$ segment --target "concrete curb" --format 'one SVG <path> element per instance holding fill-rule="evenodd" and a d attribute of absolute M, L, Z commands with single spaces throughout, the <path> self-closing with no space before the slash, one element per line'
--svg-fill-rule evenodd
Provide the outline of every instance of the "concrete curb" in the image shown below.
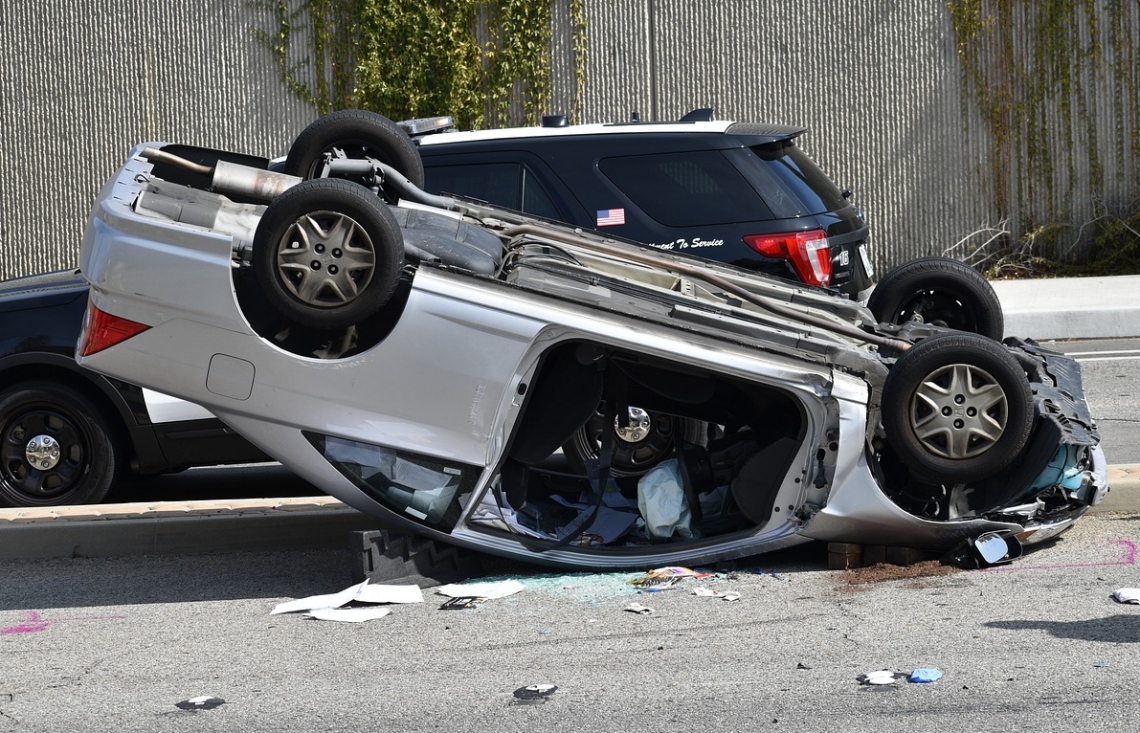
<path fill-rule="evenodd" d="M 0 509 L 0 559 L 188 554 L 348 547 L 349 531 L 377 529 L 378 521 L 328 496 L 299 498 L 145 503 L 26 509 Z"/>
<path fill-rule="evenodd" d="M 255 499 L 224 501 L 169 502 L 26 509 L 0 509 L 0 560 L 64 557 L 189 554 L 347 548 L 350 531 L 376 529 L 381 525 L 376 519 L 355 510 L 328 496 L 285 499 Z M 1140 513 L 1140 464 L 1109 467 L 1110 492 L 1102 503 L 1090 511 L 1097 513 Z"/>
<path fill-rule="evenodd" d="M 1140 337 L 1140 275 L 1123 276 L 1018 280 L 994 280 L 991 284 L 1001 303 L 1005 322 L 1005 333 L 1010 336 L 1031 337 L 1038 341 L 1055 340 Z"/>

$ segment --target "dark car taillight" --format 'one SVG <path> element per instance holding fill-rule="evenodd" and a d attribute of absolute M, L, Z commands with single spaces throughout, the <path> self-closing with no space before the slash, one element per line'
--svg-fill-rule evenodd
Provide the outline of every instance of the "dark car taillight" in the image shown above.
<path fill-rule="evenodd" d="M 765 257 L 788 260 L 801 280 L 808 285 L 824 287 L 829 285 L 831 280 L 831 267 L 830 244 L 822 228 L 808 231 L 770 234 L 744 235 L 743 240 L 748 246 Z"/>
<path fill-rule="evenodd" d="M 78 346 L 79 356 L 89 356 L 130 338 L 150 328 L 149 326 L 106 313 L 89 303 L 86 313 L 85 321 Z"/>

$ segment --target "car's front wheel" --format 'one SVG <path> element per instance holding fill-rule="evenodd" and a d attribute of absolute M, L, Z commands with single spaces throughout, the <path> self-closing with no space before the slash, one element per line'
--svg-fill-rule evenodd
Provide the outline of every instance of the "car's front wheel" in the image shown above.
<path fill-rule="evenodd" d="M 868 307 L 880 322 L 898 324 L 913 321 L 936 324 L 963 331 L 979 334 L 998 341 L 1003 338 L 1004 320 L 1000 302 L 991 285 L 979 272 L 966 263 L 946 257 L 926 257 L 906 262 L 891 270 L 878 283 L 868 299 Z"/>
<path fill-rule="evenodd" d="M 19 507 L 35 507 L 97 503 L 104 498 L 115 480 L 119 463 L 119 447 L 115 439 L 112 424 L 100 408 L 83 394 L 64 384 L 38 380 L 15 385 L 0 392 L 0 504 Z"/>
<path fill-rule="evenodd" d="M 953 333 L 925 339 L 903 354 L 889 373 L 884 386 L 882 401 L 883 425 L 892 448 L 920 479 L 933 483 L 952 484 L 981 480 L 997 474 L 1017 462 L 1028 442 L 1034 414 L 1031 390 L 1024 370 L 1002 344 L 973 333 Z"/>

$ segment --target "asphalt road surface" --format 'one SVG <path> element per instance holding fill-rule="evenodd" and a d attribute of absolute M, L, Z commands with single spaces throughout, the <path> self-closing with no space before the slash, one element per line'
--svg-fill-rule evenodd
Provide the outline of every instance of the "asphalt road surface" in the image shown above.
<path fill-rule="evenodd" d="M 744 562 L 734 579 L 687 583 L 659 593 L 637 594 L 628 575 L 512 574 L 526 585 L 522 592 L 463 611 L 439 610 L 442 598 L 427 589 L 424 603 L 394 606 L 389 616 L 359 625 L 268 614 L 279 601 L 345 589 L 351 582 L 347 553 L 335 551 L 178 557 L 84 558 L 0 562 L 0 731 L 270 731 L 308 733 L 315 731 L 681 731 L 1050 731 L 1133 730 L 1140 711 L 1140 607 L 1110 600 L 1113 589 L 1140 586 L 1136 563 L 1140 516 L 1100 515 L 1085 518 L 1059 541 L 1001 569 L 886 579 L 882 570 L 828 571 L 824 546 L 812 545 Z M 935 683 L 862 686 L 856 677 L 875 670 L 907 671 L 934 667 L 945 675 Z M 540 683 L 558 687 L 548 697 L 526 703 L 514 691 Z M 735 603 L 691 594 L 695 585 L 741 593 Z M 225 700 L 211 709 L 183 710 L 177 706 L 195 697 Z M 654 609 L 648 616 L 622 610 L 632 601 Z"/>
<path fill-rule="evenodd" d="M 1097 421 L 1109 464 L 1140 464 L 1140 340 L 1125 340 L 1095 340 L 1045 343 L 1074 357 L 1081 365 L 1086 396 L 1094 417 Z"/>

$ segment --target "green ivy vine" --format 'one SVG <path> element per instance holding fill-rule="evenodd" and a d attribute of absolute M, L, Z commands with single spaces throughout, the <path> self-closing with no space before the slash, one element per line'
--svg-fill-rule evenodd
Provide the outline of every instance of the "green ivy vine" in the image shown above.
<path fill-rule="evenodd" d="M 461 128 L 536 123 L 552 104 L 551 56 L 553 0 L 253 0 L 268 16 L 271 29 L 254 29 L 256 39 L 273 53 L 281 79 L 292 92 L 321 112 L 353 107 L 372 109 L 395 119 L 451 114 Z M 570 115 L 577 117 L 585 81 L 585 0 L 561 0 L 568 9 L 575 84 Z"/>
<path fill-rule="evenodd" d="M 1140 267 L 1140 187 L 1133 186 L 1132 201 L 1107 202 L 1103 151 L 1112 151 L 1118 160 L 1140 158 L 1140 55 L 1134 27 L 1138 7 L 1131 0 L 947 0 L 964 81 L 963 118 L 969 121 L 972 102 L 991 140 L 990 171 L 997 210 L 1004 221 L 1016 210 L 1023 212 L 1032 186 L 1042 187 L 1056 209 L 1037 222 L 1025 213 L 1011 226 L 1019 238 L 1008 246 L 1015 259 L 1046 254 L 1060 267 L 1077 265 L 1077 255 L 1092 270 L 1108 262 L 1132 272 Z M 1094 218 L 1081 222 L 1071 221 L 1064 202 L 1091 195 Z M 1103 140 L 1105 110 L 1096 106 L 1105 89 L 1113 96 L 1110 140 Z M 1089 190 L 1075 191 L 1078 164 L 1084 158 Z M 1120 198 L 1117 184 L 1112 195 Z"/>

